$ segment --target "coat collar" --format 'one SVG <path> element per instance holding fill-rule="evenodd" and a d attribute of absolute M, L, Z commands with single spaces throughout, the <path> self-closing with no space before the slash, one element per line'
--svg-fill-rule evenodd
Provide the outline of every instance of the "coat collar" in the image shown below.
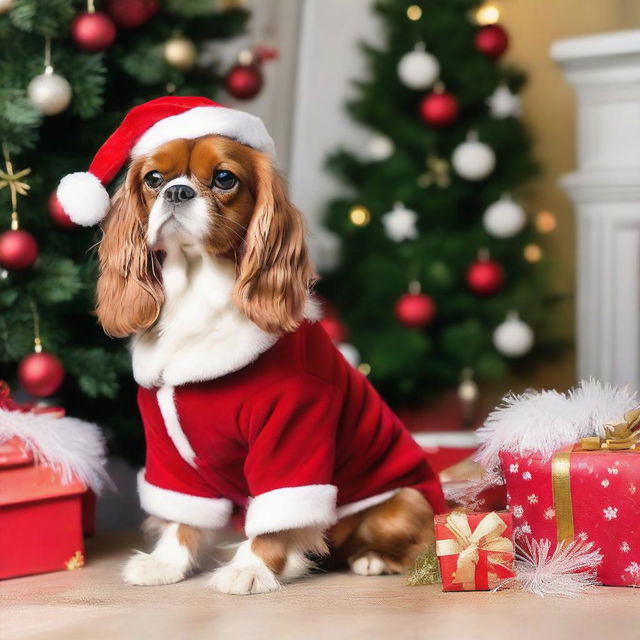
<path fill-rule="evenodd" d="M 187 247 L 176 243 L 168 245 L 162 273 L 166 299 L 158 322 L 150 329 L 134 337 L 131 344 L 133 372 L 136 382 L 146 388 L 168 385 L 174 386 L 214 379 L 243 368 L 254 361 L 277 342 L 279 335 L 265 332 L 240 312 L 232 301 L 232 294 L 235 281 L 235 266 L 231 261 L 213 257 L 196 247 Z M 304 317 L 316 320 L 319 316 L 315 302 L 310 297 Z"/>

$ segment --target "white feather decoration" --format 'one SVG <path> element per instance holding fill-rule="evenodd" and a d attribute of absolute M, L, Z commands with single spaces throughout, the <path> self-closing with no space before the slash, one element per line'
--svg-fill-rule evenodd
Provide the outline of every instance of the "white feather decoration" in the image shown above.
<path fill-rule="evenodd" d="M 452 481 L 443 483 L 442 487 L 445 499 L 449 502 L 453 502 L 471 511 L 480 511 L 484 505 L 482 499 L 478 496 L 487 489 L 505 484 L 505 482 L 501 474 L 496 472 L 485 472 L 479 477 L 462 481 Z"/>
<path fill-rule="evenodd" d="M 19 437 L 37 462 L 50 466 L 60 472 L 63 482 L 68 482 L 75 478 L 79 479 L 97 493 L 110 483 L 105 467 L 106 459 L 106 449 L 104 439 L 97 425 L 69 417 L 57 418 L 46 414 L 26 413 L 0 409 L 0 444 L 14 437 Z"/>
<path fill-rule="evenodd" d="M 492 412 L 477 433 L 481 445 L 476 458 L 488 471 L 496 471 L 499 467 L 499 451 L 506 451 L 520 455 L 538 451 L 543 457 L 550 457 L 557 449 L 575 442 L 582 437 L 602 434 L 604 422 L 622 419 L 624 412 L 637 406 L 637 395 L 626 388 L 616 388 L 591 379 L 580 383 L 577 387 L 565 394 L 552 390 L 539 392 L 527 391 L 521 395 L 509 394 L 504 397 L 501 404 Z"/>
<path fill-rule="evenodd" d="M 599 584 L 594 570 L 603 560 L 599 549 L 593 550 L 593 543 L 585 543 L 579 540 L 566 544 L 558 544 L 552 555 L 550 552 L 551 544 L 549 540 L 531 540 L 525 538 L 524 542 L 516 545 L 515 577 L 503 582 L 497 589 L 514 586 L 543 597 L 548 595 L 555 596 L 575 597 L 592 589 Z"/>

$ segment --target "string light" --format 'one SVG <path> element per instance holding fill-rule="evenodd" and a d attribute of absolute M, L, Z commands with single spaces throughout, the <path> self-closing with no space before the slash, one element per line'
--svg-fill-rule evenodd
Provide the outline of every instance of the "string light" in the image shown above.
<path fill-rule="evenodd" d="M 419 21 L 422 16 L 422 9 L 417 5 L 412 5 L 407 8 L 407 16 L 410 20 L 415 21 Z"/>
<path fill-rule="evenodd" d="M 371 366 L 367 363 L 363 363 L 365 362 L 359 364 L 357 368 L 363 375 L 367 376 L 370 374 L 371 370 Z"/>
<path fill-rule="evenodd" d="M 557 221 L 556 216 L 552 213 L 548 211 L 542 211 L 537 214 L 536 219 L 536 226 L 539 232 L 544 233 L 549 233 L 554 231 L 557 225 Z"/>
<path fill-rule="evenodd" d="M 540 261 L 542 257 L 543 253 L 540 246 L 532 243 L 525 246 L 523 253 L 525 258 L 528 262 L 535 263 Z"/>
<path fill-rule="evenodd" d="M 497 6 L 491 3 L 487 3 L 479 7 L 475 15 L 477 23 L 484 26 L 494 24 L 498 22 L 500 18 L 500 12 Z"/>
<path fill-rule="evenodd" d="M 354 205 L 350 210 L 349 217 L 352 223 L 356 226 L 365 226 L 369 223 L 371 219 L 371 215 L 369 210 L 365 206 L 361 205 Z"/>

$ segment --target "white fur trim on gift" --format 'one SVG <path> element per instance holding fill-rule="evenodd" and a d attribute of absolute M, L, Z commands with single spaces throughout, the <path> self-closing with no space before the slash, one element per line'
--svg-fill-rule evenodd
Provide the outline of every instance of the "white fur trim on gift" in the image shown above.
<path fill-rule="evenodd" d="M 233 504 L 230 500 L 223 498 L 210 498 L 185 494 L 170 490 L 161 488 L 146 481 L 144 468 L 138 474 L 138 491 L 142 509 L 150 515 L 154 515 L 163 519 L 196 527 L 216 529 L 226 526 L 230 518 Z"/>
<path fill-rule="evenodd" d="M 218 106 L 214 107 L 196 107 L 178 115 L 166 117 L 149 128 L 139 139 L 132 150 L 131 157 L 137 157 L 146 154 L 168 142 L 178 138 L 187 139 L 193 139 L 206 135 L 220 135 L 234 139 L 241 143 L 273 156 L 275 155 L 275 145 L 264 124 L 260 118 L 242 111 Z"/>
<path fill-rule="evenodd" d="M 97 425 L 69 417 L 57 418 L 48 414 L 4 410 L 0 409 L 0 444 L 18 436 L 25 449 L 31 452 L 37 462 L 52 468 L 60 472 L 64 484 L 78 479 L 97 493 L 110 482 L 105 469 L 106 460 L 104 439 Z"/>
<path fill-rule="evenodd" d="M 296 487 L 289 487 L 273 490 L 251 499 L 246 514 L 245 530 L 247 537 L 254 537 L 261 534 L 296 528 L 313 527 L 327 528 L 335 523 L 337 519 L 336 510 L 337 486 L 321 484 Z"/>
<path fill-rule="evenodd" d="M 63 209 L 74 223 L 83 226 L 91 226 L 100 222 L 108 212 L 110 204 L 110 199 L 107 191 L 98 178 L 89 172 L 76 172 L 67 175 L 61 179 L 57 191 L 57 197 Z"/>
<path fill-rule="evenodd" d="M 604 435 L 604 423 L 622 420 L 625 412 L 638 406 L 637 394 L 626 388 L 617 388 L 592 380 L 580 382 L 578 386 L 565 393 L 554 391 L 528 391 L 520 395 L 509 394 L 504 397 L 502 403 L 489 416 L 484 424 L 477 432 L 481 445 L 476 459 L 491 472 L 499 468 L 499 451 L 506 451 L 522 455 L 533 452 L 539 453 L 544 457 L 550 457 L 555 451 L 584 437 Z"/>

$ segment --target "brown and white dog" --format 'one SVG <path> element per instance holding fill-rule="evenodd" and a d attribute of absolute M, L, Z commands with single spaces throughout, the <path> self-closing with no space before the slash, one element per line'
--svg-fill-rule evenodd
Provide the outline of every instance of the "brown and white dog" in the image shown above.
<path fill-rule="evenodd" d="M 305 245 L 302 216 L 287 200 L 284 184 L 268 156 L 223 136 L 207 136 L 194 140 L 174 140 L 132 163 L 124 183 L 114 196 L 99 248 L 101 270 L 97 290 L 97 314 L 107 334 L 119 337 L 142 334 L 153 342 L 174 333 L 176 342 L 189 339 L 205 318 L 211 301 L 190 297 L 188 280 L 197 278 L 199 264 L 229 265 L 235 282 L 219 305 L 232 307 L 268 333 L 292 331 L 302 318 L 314 276 Z M 347 563 L 355 573 L 366 575 L 399 572 L 411 564 L 417 552 L 432 538 L 432 509 L 417 490 L 404 489 L 385 502 L 341 519 L 327 534 L 336 561 Z M 241 545 L 231 563 L 214 571 L 210 583 L 220 591 L 237 594 L 266 592 L 278 589 L 281 582 L 304 575 L 310 566 L 306 556 L 328 554 L 326 531 L 304 528 L 260 535 Z M 151 516 L 146 525 L 158 538 L 152 554 L 134 554 L 124 570 L 124 579 L 131 584 L 169 584 L 183 579 L 196 568 L 208 533 L 184 524 L 166 522 Z M 165 253 L 165 266 L 174 252 L 186 256 L 182 270 L 172 261 L 170 270 L 163 268 L 159 254 Z"/>
<path fill-rule="evenodd" d="M 302 215 L 288 200 L 284 183 L 261 144 L 265 136 L 249 114 L 241 114 L 241 129 L 228 129 L 234 113 L 200 98 L 162 98 L 132 110 L 123 127 L 104 144 L 87 174 L 73 174 L 62 180 L 57 196 L 73 219 L 87 225 L 102 221 L 103 236 L 98 249 L 100 273 L 97 285 L 97 317 L 107 335 L 132 338 L 133 373 L 143 388 L 159 387 L 170 378 L 173 385 L 207 379 L 237 370 L 291 332 L 313 311 L 309 293 L 316 277 L 307 254 Z M 273 527 L 242 542 L 230 562 L 214 571 L 208 583 L 220 592 L 239 594 L 262 593 L 277 590 L 282 583 L 306 574 L 312 566 L 310 557 L 330 554 L 333 565 L 348 565 L 355 574 L 370 575 L 400 572 L 410 565 L 423 547 L 433 539 L 433 510 L 423 493 L 408 485 L 361 501 L 358 509 L 339 510 L 330 525 L 291 526 Z M 178 583 L 197 569 L 208 544 L 222 541 L 219 533 L 197 525 L 198 518 L 161 519 L 151 515 L 144 527 L 157 538 L 152 553 L 135 553 L 122 571 L 125 581 L 139 586 Z M 163 118 L 153 131 L 153 144 L 131 148 L 134 130 L 149 128 L 148 114 L 153 108 Z M 152 489 L 150 500 L 161 514 L 174 508 L 174 491 Z M 130 156 L 132 161 L 123 181 L 110 202 L 102 185 L 111 180 Z M 168 435 L 182 458 L 190 461 L 195 454 L 179 428 Z M 182 138 L 171 118 L 165 118 L 172 111 L 190 110 L 189 134 Z M 202 504 L 204 499 L 188 496 L 178 505 L 186 516 L 191 504 Z M 209 115 L 214 106 L 218 133 L 206 133 Z M 162 416 L 171 432 L 174 407 Z M 273 521 L 288 520 L 289 503 Z M 102 210 L 90 214 L 89 194 Z M 195 135 L 192 124 L 205 127 L 205 135 Z M 313 515 L 314 502 L 299 506 Z"/>

